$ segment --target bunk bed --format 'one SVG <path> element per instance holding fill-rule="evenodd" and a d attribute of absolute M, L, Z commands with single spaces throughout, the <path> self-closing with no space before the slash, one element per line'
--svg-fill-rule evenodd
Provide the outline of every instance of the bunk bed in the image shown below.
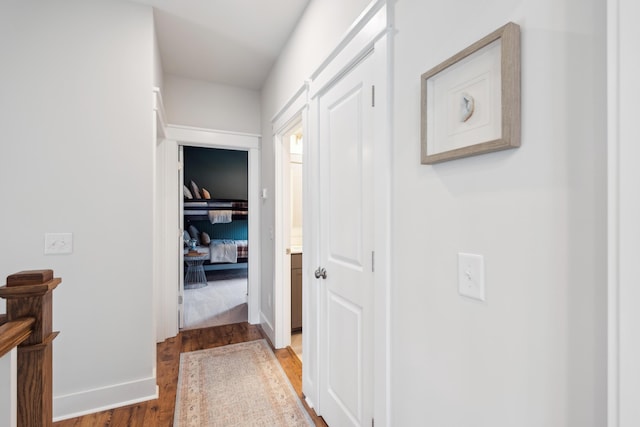
<path fill-rule="evenodd" d="M 189 221 L 208 220 L 213 224 L 218 223 L 223 223 L 241 219 L 247 220 L 248 208 L 248 202 L 245 200 L 223 199 L 203 199 L 199 200 L 184 200 L 184 218 Z M 224 217 L 231 215 L 230 221 L 224 221 Z"/>
<path fill-rule="evenodd" d="M 207 255 L 203 268 L 207 270 L 218 270 L 247 268 L 248 256 L 248 204 L 246 200 L 223 199 L 189 199 L 184 201 L 183 210 L 184 217 L 185 243 L 185 255 L 196 252 Z M 189 247 L 190 239 L 196 239 L 196 247 Z"/>

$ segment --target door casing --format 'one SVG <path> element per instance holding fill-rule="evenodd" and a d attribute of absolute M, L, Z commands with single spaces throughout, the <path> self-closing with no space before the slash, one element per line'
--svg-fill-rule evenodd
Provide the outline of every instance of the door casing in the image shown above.
<path fill-rule="evenodd" d="M 301 127 L 304 136 L 308 131 L 308 104 L 307 95 L 308 87 L 305 82 L 291 99 L 272 120 L 275 166 L 275 192 L 274 271 L 274 313 L 275 321 L 273 342 L 278 349 L 290 345 L 291 334 L 290 329 L 290 318 L 291 308 L 290 293 L 285 289 L 290 282 L 284 279 L 290 274 L 290 257 L 285 253 L 288 246 L 286 229 L 287 225 L 284 209 L 287 209 L 285 185 L 284 161 L 286 157 L 284 151 L 285 136 L 293 129 Z M 303 280 L 303 325 L 304 330 L 303 349 L 303 390 L 306 400 L 310 407 L 314 407 L 317 394 L 317 380 L 318 376 L 317 365 L 317 318 L 316 313 L 317 289 L 309 285 L 309 270 L 317 261 L 317 249 L 313 242 L 317 233 L 314 228 L 317 220 L 313 212 L 310 208 L 313 196 L 311 192 L 313 175 L 313 165 L 309 164 L 309 159 L 314 158 L 305 136 L 305 146 L 303 152 Z"/>
<path fill-rule="evenodd" d="M 160 143 L 159 148 L 164 153 L 165 183 L 162 196 L 164 209 L 163 222 L 159 227 L 167 238 L 164 249 L 158 251 L 158 263 L 164 266 L 162 277 L 158 278 L 157 284 L 168 297 L 164 299 L 164 305 L 157 308 L 161 314 L 158 318 L 162 320 L 162 325 L 158 325 L 164 333 L 163 339 L 175 336 L 179 333 L 178 310 L 179 285 L 180 281 L 179 262 L 182 258 L 181 226 L 182 220 L 179 205 L 180 190 L 178 184 L 178 146 L 182 145 L 248 151 L 248 200 L 249 204 L 248 223 L 248 239 L 250 258 L 248 269 L 248 322 L 256 325 L 260 321 L 259 309 L 260 291 L 260 202 L 259 195 L 260 135 L 215 130 L 173 125 L 167 125 L 165 129 L 165 137 Z M 176 244 L 171 244 L 174 235 Z"/>

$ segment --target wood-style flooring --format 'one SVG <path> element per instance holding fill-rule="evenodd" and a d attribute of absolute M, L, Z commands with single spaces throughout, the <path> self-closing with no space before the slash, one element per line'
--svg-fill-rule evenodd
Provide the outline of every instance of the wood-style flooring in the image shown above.
<path fill-rule="evenodd" d="M 154 400 L 53 423 L 54 427 L 92 427 L 96 426 L 107 427 L 172 427 L 177 387 L 180 353 L 210 348 L 243 342 L 266 338 L 260 327 L 246 323 L 234 324 L 201 329 L 183 331 L 177 336 L 157 345 L 157 378 L 159 389 L 159 398 Z M 323 419 L 317 416 L 314 411 L 307 406 L 302 396 L 302 364 L 290 348 L 274 350 L 276 356 L 309 414 L 317 426 L 327 426 Z"/>

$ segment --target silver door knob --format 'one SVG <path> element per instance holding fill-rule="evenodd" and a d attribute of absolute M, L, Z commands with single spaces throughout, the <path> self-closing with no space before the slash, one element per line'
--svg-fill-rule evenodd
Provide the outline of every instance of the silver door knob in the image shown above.
<path fill-rule="evenodd" d="M 318 267 L 318 268 L 315 272 L 315 276 L 317 279 L 321 278 L 326 279 L 327 277 L 327 273 L 325 268 Z"/>

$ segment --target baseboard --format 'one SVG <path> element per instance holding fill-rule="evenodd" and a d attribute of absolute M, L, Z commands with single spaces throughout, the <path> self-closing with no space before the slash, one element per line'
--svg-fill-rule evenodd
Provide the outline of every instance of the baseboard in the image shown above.
<path fill-rule="evenodd" d="M 262 311 L 260 313 L 260 324 L 264 332 L 273 344 L 274 342 L 275 344 L 275 331 L 273 326 L 266 317 Z"/>
<path fill-rule="evenodd" d="M 53 422 L 71 418 L 138 403 L 158 398 L 158 389 L 155 376 L 144 379 L 86 391 L 53 397 Z"/>
<path fill-rule="evenodd" d="M 306 396 L 304 396 L 305 401 L 309 407 L 313 409 L 314 407 L 314 405 L 312 401 Z"/>

